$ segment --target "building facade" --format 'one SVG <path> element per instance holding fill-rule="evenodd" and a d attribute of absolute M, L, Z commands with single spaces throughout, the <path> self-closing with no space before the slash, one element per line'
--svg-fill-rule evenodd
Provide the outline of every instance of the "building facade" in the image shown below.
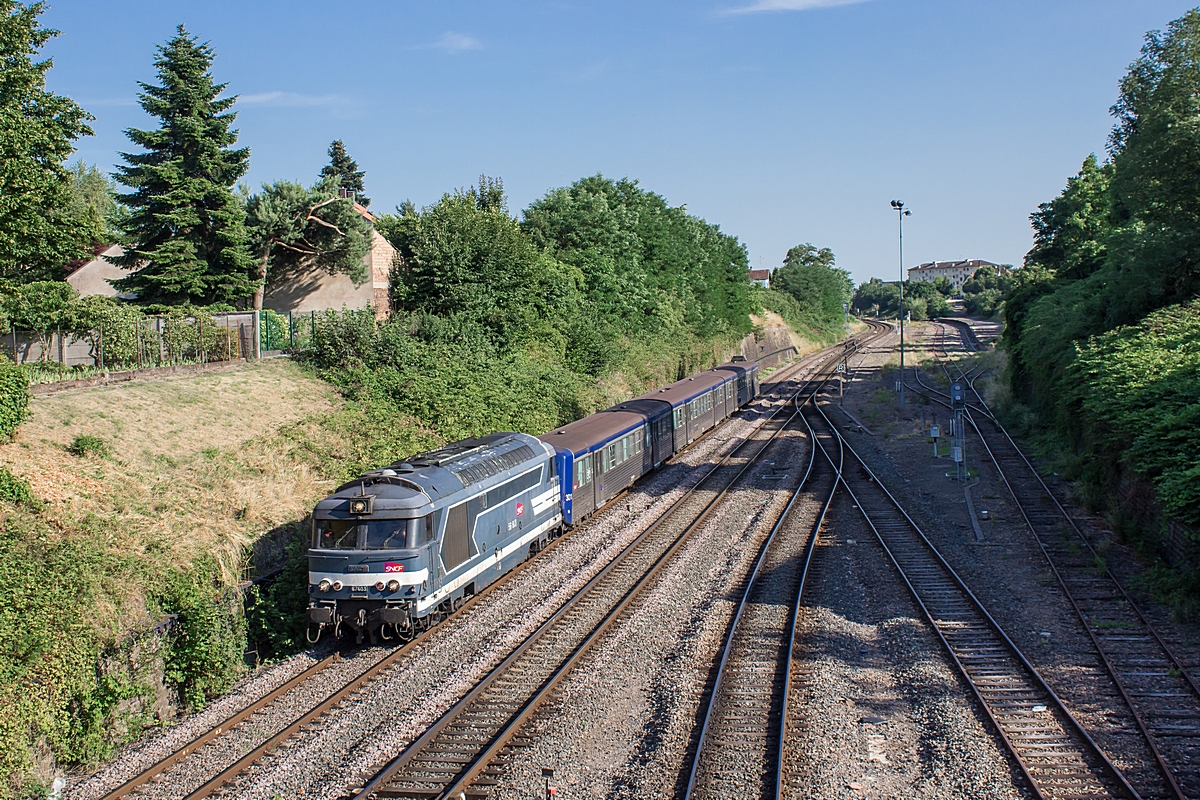
<path fill-rule="evenodd" d="M 763 269 L 755 269 L 749 271 L 749 278 L 751 282 L 759 285 L 764 288 L 769 288 L 770 275 L 770 271 Z"/>
<path fill-rule="evenodd" d="M 988 266 L 994 268 L 997 274 L 1006 275 L 1011 272 L 1008 268 L 985 260 L 977 259 L 966 259 L 964 260 L 927 262 L 907 270 L 909 281 L 933 281 L 943 277 L 947 278 L 953 285 L 955 292 L 960 292 L 964 283 L 968 281 L 980 267 Z"/>

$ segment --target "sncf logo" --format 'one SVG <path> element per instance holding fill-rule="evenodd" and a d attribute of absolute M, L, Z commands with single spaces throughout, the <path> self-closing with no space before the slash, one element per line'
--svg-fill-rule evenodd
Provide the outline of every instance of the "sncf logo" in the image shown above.
<path fill-rule="evenodd" d="M 403 572 L 405 566 L 401 563 L 387 562 L 384 568 L 385 573 L 398 573 Z"/>
<path fill-rule="evenodd" d="M 524 509 L 523 503 L 517 501 L 516 506 L 516 516 L 520 516 L 523 515 Z"/>

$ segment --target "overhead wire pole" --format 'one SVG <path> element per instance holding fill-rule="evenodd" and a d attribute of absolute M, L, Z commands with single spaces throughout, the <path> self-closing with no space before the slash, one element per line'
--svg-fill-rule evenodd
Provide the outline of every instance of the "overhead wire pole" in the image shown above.
<path fill-rule="evenodd" d="M 901 374 L 898 382 L 899 406 L 904 408 L 904 379 L 905 371 L 904 356 L 905 352 L 904 343 L 904 324 L 905 320 L 904 301 L 903 233 L 903 217 L 912 215 L 910 211 L 905 208 L 903 201 L 899 200 L 893 200 L 890 205 L 898 212 L 899 224 L 899 262 L 900 272 L 899 276 L 900 304 L 899 314 L 900 336 L 900 368 Z"/>

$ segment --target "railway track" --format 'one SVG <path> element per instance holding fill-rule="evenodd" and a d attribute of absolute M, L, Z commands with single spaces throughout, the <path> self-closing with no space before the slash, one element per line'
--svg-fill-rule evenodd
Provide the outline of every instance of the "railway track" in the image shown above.
<path fill-rule="evenodd" d="M 177 766 L 186 760 L 198 758 L 205 747 L 255 718 L 327 672 L 330 667 L 341 662 L 340 654 L 334 653 L 321 659 L 267 693 L 149 765 L 143 770 L 100 796 L 100 800 L 114 800 L 137 795 L 144 787 L 162 780 Z M 414 640 L 394 649 L 358 673 L 318 704 L 251 750 L 242 758 L 220 770 L 200 787 L 185 795 L 189 798 L 204 798 L 219 792 L 226 784 L 301 731 L 311 726 L 348 698 L 377 680 L 388 670 L 399 665 L 425 638 L 427 631 L 417 636 Z M 764 400 L 770 402 L 772 394 L 788 384 L 792 375 L 812 363 L 812 358 L 800 359 L 774 373 L 765 386 Z M 467 603 L 476 603 L 527 568 L 530 562 L 525 563 L 489 586 L 477 596 L 469 599 Z M 619 503 L 624 494 L 614 497 L 605 507 Z"/>
<path fill-rule="evenodd" d="M 400 667 L 431 631 L 425 631 L 408 643 L 394 649 L 346 681 L 336 690 L 230 764 L 218 770 L 196 789 L 178 794 L 193 800 L 209 797 L 222 792 L 243 773 L 301 732 L 313 727 L 342 704 L 380 679 L 390 670 Z M 186 761 L 203 758 L 204 748 L 299 691 L 340 661 L 335 653 L 313 665 L 172 752 L 102 796 L 100 800 L 110 800 L 137 795 L 145 787 L 168 778 L 171 770 Z M 788 386 L 792 376 L 823 356 L 800 359 L 775 373 L 765 386 L 764 401 L 770 402 L 772 394 Z M 475 604 L 536 562 L 532 560 L 503 576 L 467 603 Z M 619 495 L 607 505 L 620 502 Z"/>
<path fill-rule="evenodd" d="M 970 377 L 962 375 L 979 402 L 967 411 L 966 418 L 1015 503 L 1023 520 L 1080 623 L 1092 643 L 1102 669 L 1112 683 L 1108 708 L 1126 708 L 1134 726 L 1111 731 L 1109 747 L 1135 759 L 1125 774 L 1144 797 L 1200 798 L 1200 689 L 1188 669 L 1123 586 L 1002 425 L 994 417 Z M 928 392 L 946 397 L 921 380 L 918 372 L 916 381 Z"/>
<path fill-rule="evenodd" d="M 892 495 L 818 406 L 812 403 L 802 408 L 824 457 L 834 464 L 839 449 L 846 455 L 839 478 L 951 658 L 1037 797 L 1049 800 L 1072 798 L 1139 798 L 1139 794 L 1102 751 Z"/>
<path fill-rule="evenodd" d="M 691 760 L 685 798 L 779 797 L 785 771 L 789 688 L 791 681 L 796 622 L 818 535 L 838 486 L 837 471 L 817 467 L 815 448 L 810 447 L 804 475 L 765 541 L 745 585 L 727 635 L 700 732 Z M 811 401 L 820 386 L 798 401 L 800 405 Z M 812 432 L 805 421 L 806 434 L 812 439 Z"/>
<path fill-rule="evenodd" d="M 722 500 L 767 453 L 772 442 L 801 416 L 785 405 L 775 410 L 762 428 L 731 452 L 708 475 L 638 537 L 509 656 L 354 795 L 357 800 L 372 798 L 484 798 L 528 739 L 522 730 L 575 666 L 604 637 L 720 505 Z M 825 359 L 817 373 L 828 372 L 845 354 L 837 353 Z"/>

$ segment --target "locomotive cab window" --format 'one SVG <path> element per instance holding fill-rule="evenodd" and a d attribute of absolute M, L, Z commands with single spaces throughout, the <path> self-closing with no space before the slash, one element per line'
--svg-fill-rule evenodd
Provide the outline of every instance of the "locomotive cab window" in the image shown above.
<path fill-rule="evenodd" d="M 314 520 L 313 527 L 313 547 L 321 549 L 356 549 L 358 526 L 357 521 L 341 520 Z"/>
<path fill-rule="evenodd" d="M 365 532 L 364 549 L 372 550 L 401 549 L 408 547 L 410 534 L 415 535 L 419 523 L 423 528 L 423 520 L 413 519 L 392 519 L 388 520 L 375 520 L 364 523 Z"/>

